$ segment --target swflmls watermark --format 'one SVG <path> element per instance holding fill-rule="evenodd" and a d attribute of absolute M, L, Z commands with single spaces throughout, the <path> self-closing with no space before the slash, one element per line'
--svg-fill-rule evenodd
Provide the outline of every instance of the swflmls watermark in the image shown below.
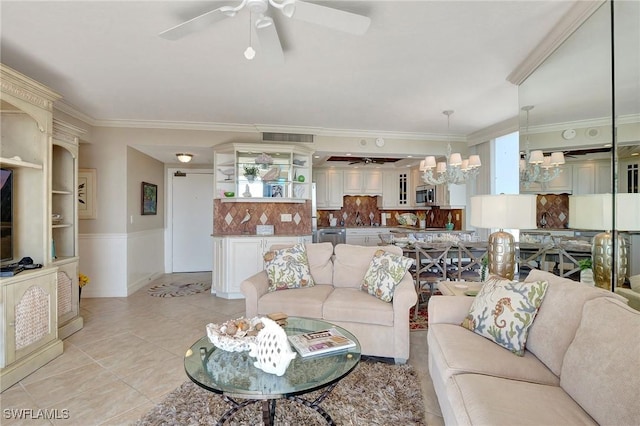
<path fill-rule="evenodd" d="M 9 419 L 32 420 L 38 419 L 57 420 L 70 419 L 69 409 L 3 409 L 3 415 L 4 419 Z"/>

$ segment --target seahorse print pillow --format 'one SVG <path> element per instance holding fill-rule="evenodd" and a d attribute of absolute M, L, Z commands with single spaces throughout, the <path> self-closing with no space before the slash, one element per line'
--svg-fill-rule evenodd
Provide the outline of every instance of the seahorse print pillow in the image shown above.
<path fill-rule="evenodd" d="M 483 285 L 471 306 L 468 314 L 460 325 L 480 335 L 509 350 L 517 356 L 523 356 L 528 332 L 543 301 L 548 285 L 548 281 L 540 281 L 528 283 L 508 280 L 497 276 L 491 276 Z"/>

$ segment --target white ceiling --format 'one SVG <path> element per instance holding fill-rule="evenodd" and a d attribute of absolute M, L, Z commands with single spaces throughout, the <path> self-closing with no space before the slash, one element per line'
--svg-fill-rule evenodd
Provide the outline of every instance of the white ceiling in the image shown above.
<path fill-rule="evenodd" d="M 340 130 L 357 130 L 430 135 L 447 133 L 445 109 L 456 110 L 451 120 L 451 134 L 468 135 L 518 115 L 518 88 L 505 79 L 516 68 L 576 1 L 328 1 L 318 3 L 369 16 L 372 24 L 364 36 L 356 36 L 274 15 L 286 58 L 283 64 L 274 64 L 260 56 L 260 49 L 252 62 L 242 56 L 249 41 L 249 15 L 247 10 L 173 43 L 158 37 L 158 33 L 197 15 L 231 2 L 205 1 L 86 1 L 42 2 L 1 1 L 1 62 L 39 81 L 61 94 L 65 104 L 89 117 L 94 125 L 116 121 L 190 123 L 213 123 Z"/>

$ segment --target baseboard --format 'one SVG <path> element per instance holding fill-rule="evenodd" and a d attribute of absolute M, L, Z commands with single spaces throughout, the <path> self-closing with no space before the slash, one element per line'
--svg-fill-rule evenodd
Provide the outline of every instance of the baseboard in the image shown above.
<path fill-rule="evenodd" d="M 144 277 L 132 283 L 128 286 L 127 293 L 127 297 L 148 285 L 150 282 L 165 274 L 161 272 L 157 272 L 145 277 Z"/>

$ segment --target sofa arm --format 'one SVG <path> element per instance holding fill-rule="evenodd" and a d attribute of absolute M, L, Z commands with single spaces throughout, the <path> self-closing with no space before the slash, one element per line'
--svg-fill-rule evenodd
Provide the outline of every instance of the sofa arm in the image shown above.
<path fill-rule="evenodd" d="M 433 296 L 429 298 L 428 311 L 428 323 L 431 324 L 441 323 L 456 324 L 460 324 L 467 315 L 475 297 L 463 296 Z"/>
<path fill-rule="evenodd" d="M 246 310 L 245 315 L 248 319 L 258 315 L 258 301 L 262 296 L 268 292 L 268 279 L 266 271 L 261 271 L 243 281 L 240 286 L 242 294 L 245 296 L 245 306 Z"/>
<path fill-rule="evenodd" d="M 399 314 L 397 312 L 404 310 L 406 315 L 408 313 L 408 309 L 413 306 L 414 306 L 417 300 L 417 294 L 416 292 L 413 278 L 410 273 L 407 272 L 395 289 L 392 302 L 394 310 L 394 316 Z"/>

